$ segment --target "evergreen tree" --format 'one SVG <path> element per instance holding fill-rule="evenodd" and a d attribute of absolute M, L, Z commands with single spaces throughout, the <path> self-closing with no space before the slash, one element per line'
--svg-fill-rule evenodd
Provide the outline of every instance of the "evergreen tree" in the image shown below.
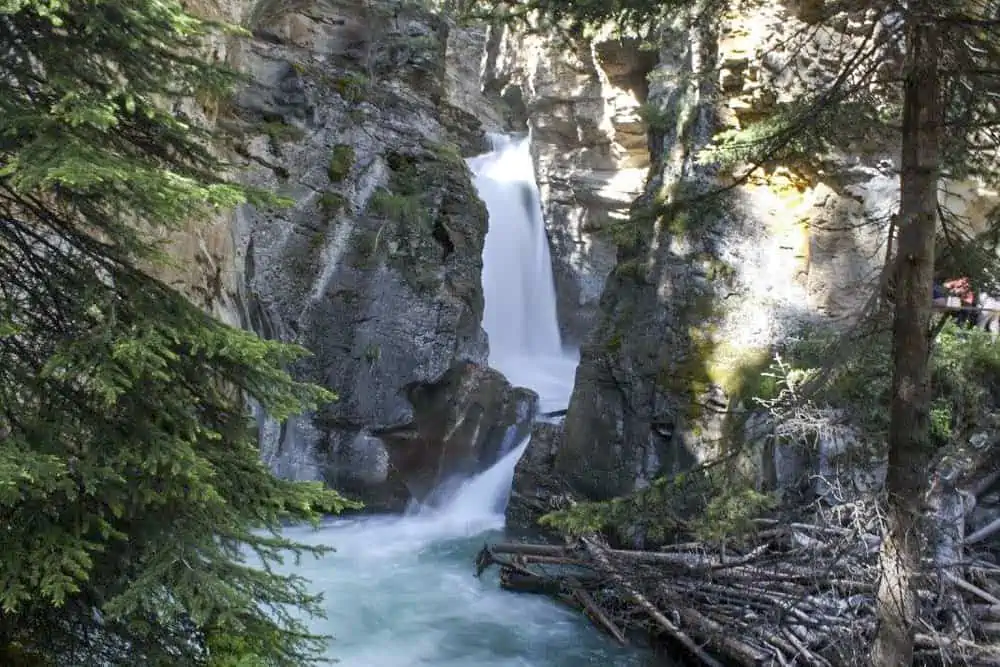
<path fill-rule="evenodd" d="M 239 77 L 201 57 L 206 38 L 220 27 L 188 15 L 176 0 L 0 0 L 0 325 L 0 663 L 55 665 L 204 665 L 257 667 L 306 664 L 316 655 L 324 640 L 309 633 L 300 617 L 320 610 L 301 580 L 254 566 L 275 564 L 284 555 L 315 551 L 284 539 L 278 532 L 283 521 L 313 520 L 346 504 L 334 491 L 273 478 L 262 463 L 247 399 L 253 398 L 278 419 L 333 397 L 320 388 L 294 381 L 284 370 L 305 352 L 222 325 L 140 268 L 165 258 L 155 239 L 184 223 L 248 199 L 264 204 L 266 198 L 223 179 L 226 166 L 214 157 L 212 133 L 171 112 L 169 103 L 198 95 L 225 95 Z"/>
<path fill-rule="evenodd" d="M 921 519 L 926 482 L 933 452 L 929 418 L 931 406 L 930 373 L 931 302 L 938 217 L 938 191 L 941 172 L 941 143 L 944 115 L 940 65 L 942 43 L 933 4 L 925 0 L 913 0 L 905 17 L 906 56 L 903 69 L 899 225 L 899 239 L 894 277 L 896 285 L 892 343 L 893 373 L 888 440 L 887 523 L 880 555 L 881 576 L 878 594 L 879 626 L 872 656 L 872 665 L 908 667 L 913 664 L 914 638 L 920 614 L 916 587 L 921 557 Z"/>

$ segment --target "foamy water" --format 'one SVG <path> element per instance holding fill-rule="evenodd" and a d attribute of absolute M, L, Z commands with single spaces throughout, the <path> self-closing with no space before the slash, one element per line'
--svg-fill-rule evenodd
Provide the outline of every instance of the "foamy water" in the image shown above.
<path fill-rule="evenodd" d="M 618 647 L 577 614 L 541 596 L 510 593 L 500 590 L 494 569 L 478 579 L 474 575 L 474 556 L 486 541 L 502 539 L 503 511 L 516 462 L 527 444 L 527 440 L 489 470 L 454 489 L 436 508 L 418 508 L 403 517 L 370 517 L 332 522 L 318 531 L 305 528 L 288 529 L 286 535 L 307 544 L 334 545 L 338 551 L 320 559 L 306 558 L 295 571 L 310 580 L 313 589 L 324 594 L 327 618 L 314 622 L 314 630 L 333 635 L 327 656 L 345 667 L 555 667 L 602 666 L 640 667 L 652 664 L 648 653 Z"/>

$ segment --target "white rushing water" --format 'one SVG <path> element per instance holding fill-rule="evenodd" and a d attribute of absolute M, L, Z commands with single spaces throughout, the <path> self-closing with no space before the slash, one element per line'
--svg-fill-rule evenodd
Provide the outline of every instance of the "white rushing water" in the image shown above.
<path fill-rule="evenodd" d="M 315 630 L 333 636 L 328 656 L 344 667 L 626 667 L 652 665 L 648 654 L 618 647 L 596 631 L 584 618 L 545 597 L 510 593 L 500 590 L 494 569 L 480 579 L 474 577 L 474 556 L 486 541 L 502 538 L 503 516 L 517 462 L 528 445 L 527 438 L 481 475 L 436 491 L 434 507 L 415 507 L 402 516 L 332 520 L 321 529 L 291 528 L 286 534 L 302 542 L 335 546 L 338 551 L 321 559 L 305 559 L 295 570 L 324 595 L 327 618 L 316 623 Z M 578 355 L 562 348 L 557 321 L 551 264 L 527 139 L 495 138 L 493 152 L 469 161 L 490 216 L 490 230 L 486 240 L 483 277 L 486 305 L 484 325 L 491 342 L 490 364 L 505 374 L 512 383 L 538 391 L 543 412 L 567 407 Z"/>
<path fill-rule="evenodd" d="M 599 633 L 580 615 L 541 596 L 508 593 L 500 589 L 493 569 L 479 579 L 474 576 L 474 556 L 486 541 L 502 538 L 503 514 L 492 509 L 497 498 L 507 497 L 515 464 L 527 445 L 526 441 L 486 472 L 464 483 L 440 508 L 402 517 L 371 517 L 335 521 L 319 531 L 297 527 L 286 532 L 290 537 L 306 543 L 335 545 L 338 551 L 321 559 L 304 559 L 296 571 L 324 593 L 327 618 L 315 625 L 316 630 L 333 635 L 327 655 L 343 667 L 644 667 L 652 665 L 650 654 L 619 647 Z"/>
<path fill-rule="evenodd" d="M 530 150 L 530 138 L 493 135 L 491 139 L 494 148 L 492 152 L 469 160 L 478 193 L 487 206 L 490 222 L 483 255 L 483 286 L 485 298 L 484 326 L 490 341 L 490 365 L 499 370 L 515 385 L 532 388 L 539 393 L 541 413 L 565 409 L 569 402 L 579 356 L 577 351 L 564 349 L 558 327 L 556 308 L 556 296 L 549 248 Z"/>

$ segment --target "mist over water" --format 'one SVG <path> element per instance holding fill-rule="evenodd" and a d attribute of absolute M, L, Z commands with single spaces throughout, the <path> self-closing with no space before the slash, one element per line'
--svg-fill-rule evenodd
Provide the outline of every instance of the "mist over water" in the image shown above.
<path fill-rule="evenodd" d="M 434 494 L 433 506 L 413 506 L 403 516 L 375 516 L 330 521 L 318 531 L 297 526 L 286 531 L 289 537 L 305 543 L 331 545 L 338 551 L 321 559 L 306 558 L 294 571 L 310 581 L 314 590 L 324 593 L 328 617 L 315 625 L 317 631 L 334 636 L 327 655 L 344 667 L 636 667 L 652 665 L 648 653 L 618 647 L 577 614 L 543 597 L 500 591 L 494 569 L 480 579 L 474 578 L 474 556 L 486 541 L 500 539 L 515 466 L 529 443 L 526 438 L 479 476 L 445 485 Z M 512 383 L 539 392 L 542 412 L 564 409 L 569 402 L 578 356 L 561 346 L 549 252 L 527 138 L 493 137 L 494 151 L 470 160 L 478 190 L 490 213 L 490 229 L 485 243 L 483 279 L 486 302 L 484 325 L 491 341 L 490 365 L 504 373 Z"/>

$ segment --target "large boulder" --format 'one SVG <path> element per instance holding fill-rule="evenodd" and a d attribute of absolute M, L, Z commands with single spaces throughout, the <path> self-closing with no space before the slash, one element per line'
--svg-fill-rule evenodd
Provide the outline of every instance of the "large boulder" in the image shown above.
<path fill-rule="evenodd" d="M 545 514 L 563 506 L 565 494 L 570 490 L 555 472 L 556 455 L 562 443 L 563 427 L 561 423 L 552 421 L 539 421 L 534 424 L 531 431 L 531 440 L 516 468 L 509 502 L 506 509 L 506 529 L 523 534 L 537 534 L 541 531 L 537 520 Z"/>
<path fill-rule="evenodd" d="M 458 362 L 434 383 L 416 383 L 408 388 L 409 399 L 414 407 L 414 419 L 408 423 L 375 431 L 371 435 L 384 443 L 389 465 L 385 481 L 391 490 L 401 484 L 406 488 L 408 497 L 425 501 L 433 490 L 450 481 L 483 472 L 505 454 L 512 450 L 529 435 L 538 405 L 538 395 L 528 389 L 512 387 L 502 374 L 490 368 L 468 362 Z M 349 487 L 352 480 L 348 477 L 340 485 Z"/>

